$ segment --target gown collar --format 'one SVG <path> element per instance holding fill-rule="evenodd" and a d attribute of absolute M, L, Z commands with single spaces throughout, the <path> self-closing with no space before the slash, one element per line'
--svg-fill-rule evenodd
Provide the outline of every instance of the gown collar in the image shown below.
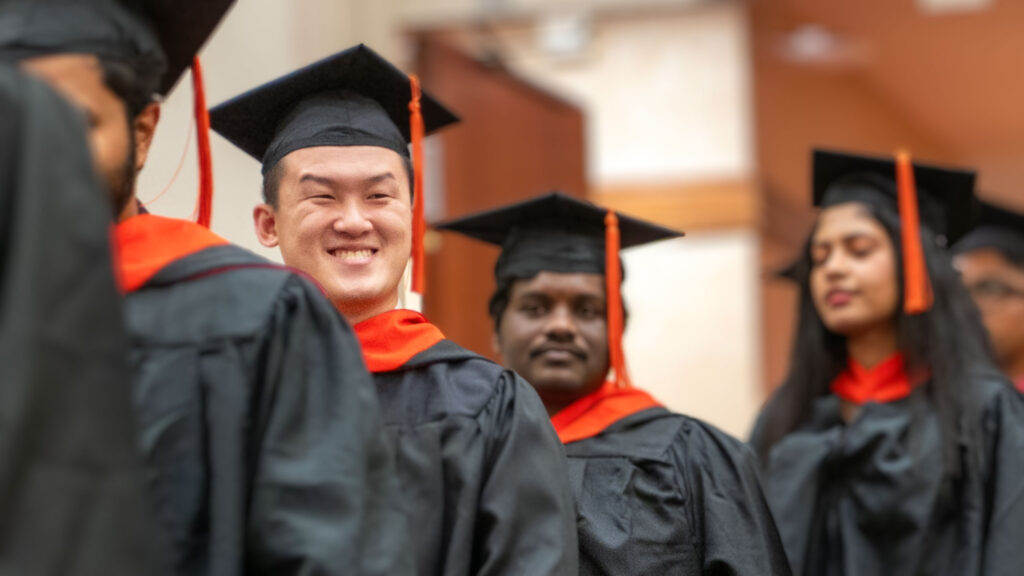
<path fill-rule="evenodd" d="M 229 244 L 226 240 L 195 223 L 185 220 L 164 217 L 151 214 L 140 214 L 116 224 L 113 237 L 116 276 L 122 293 L 132 292 L 141 288 L 163 268 L 175 261 L 210 247 Z"/>

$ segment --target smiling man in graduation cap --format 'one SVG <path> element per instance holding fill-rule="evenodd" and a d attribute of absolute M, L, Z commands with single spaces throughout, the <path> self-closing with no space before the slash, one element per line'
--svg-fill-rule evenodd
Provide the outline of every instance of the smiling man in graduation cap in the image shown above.
<path fill-rule="evenodd" d="M 417 312 L 397 308 L 405 266 L 413 253 L 414 289 L 422 280 L 422 136 L 457 121 L 451 113 L 419 89 L 418 83 L 362 44 L 329 57 L 241 95 L 211 110 L 212 127 L 263 164 L 265 202 L 253 211 L 257 234 L 264 246 L 279 247 L 285 262 L 312 275 L 322 284 L 336 307 L 355 325 L 369 369 L 374 374 L 390 439 L 394 442 L 409 525 L 416 534 L 414 553 L 420 575 L 520 574 L 534 576 L 576 573 L 576 543 L 572 498 L 562 449 L 532 388 L 513 373 L 454 344 Z"/>
<path fill-rule="evenodd" d="M 457 232 L 502 248 L 495 269 L 497 289 L 490 302 L 495 346 L 507 366 L 525 377 L 541 394 L 560 439 L 565 443 L 578 509 L 581 574 L 694 574 L 779 575 L 789 573 L 779 539 L 761 492 L 751 451 L 738 441 L 700 421 L 668 411 L 647 393 L 631 386 L 622 349 L 623 307 L 619 290 L 622 276 L 618 250 L 682 235 L 554 192 L 528 201 L 440 224 L 437 228 Z"/>
<path fill-rule="evenodd" d="M 1024 393 L 1024 214 L 996 205 L 987 203 L 982 205 L 976 228 L 955 245 L 956 264 L 981 313 L 997 358 L 1001 368 L 1014 382 L 1018 390 Z"/>
<path fill-rule="evenodd" d="M 232 3 L 228 1 L 11 0 L 0 9 L 0 59 L 19 61 L 24 69 L 46 80 L 87 118 L 93 162 L 103 176 L 119 223 L 115 229 L 116 257 L 132 351 L 136 416 L 172 568 L 179 574 L 408 574 L 401 519 L 392 502 L 397 485 L 387 445 L 381 441 L 381 422 L 375 394 L 352 331 L 309 280 L 237 248 L 196 223 L 138 213 L 134 192 L 135 174 L 143 167 L 160 111 L 153 95 L 168 93 Z"/>

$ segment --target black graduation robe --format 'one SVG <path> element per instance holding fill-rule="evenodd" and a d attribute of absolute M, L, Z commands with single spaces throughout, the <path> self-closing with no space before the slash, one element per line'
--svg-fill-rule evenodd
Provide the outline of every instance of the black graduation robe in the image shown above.
<path fill-rule="evenodd" d="M 374 374 L 388 435 L 395 447 L 406 513 L 414 535 L 413 550 L 420 576 L 503 575 L 543 576 L 577 574 L 577 556 L 573 506 L 563 451 L 540 400 L 528 384 L 512 372 L 443 338 L 443 334 L 416 312 L 395 309 L 356 325 L 368 366 Z"/>
<path fill-rule="evenodd" d="M 0 574 L 37 575 L 123 576 L 160 573 L 155 514 L 147 495 L 144 468 L 136 448 L 126 338 L 121 305 L 111 267 L 109 233 L 112 221 L 111 206 L 95 174 L 81 116 L 44 85 L 0 65 Z"/>
<path fill-rule="evenodd" d="M 840 398 L 830 394 L 815 401 L 810 419 L 771 448 L 765 467 L 765 489 L 795 574 L 820 576 L 890 575 L 1008 576 L 1024 572 L 1024 400 L 995 374 L 972 383 L 981 405 L 976 417 L 983 429 L 983 463 L 977 464 L 965 458 L 960 479 L 952 479 L 943 473 L 940 426 L 925 389 L 919 387 L 907 397 L 890 403 L 865 403 L 856 419 L 846 425 L 840 415 Z M 760 441 L 757 430 L 753 442 Z"/>
<path fill-rule="evenodd" d="M 666 410 L 644 392 L 633 388 L 615 389 L 610 384 L 577 401 L 551 418 L 566 446 L 573 492 L 577 501 L 581 575 L 786 575 L 790 574 L 779 537 L 761 491 L 754 454 L 739 441 L 701 421 Z"/>
<path fill-rule="evenodd" d="M 194 223 L 142 214 L 119 224 L 116 230 L 135 375 L 135 401 L 141 426 L 141 445 L 151 469 L 158 508 L 177 573 L 193 575 L 290 574 L 409 574 L 412 568 L 405 551 L 408 544 L 396 498 L 393 460 L 384 437 L 374 389 L 353 333 L 313 284 L 292 272 L 231 245 Z"/>

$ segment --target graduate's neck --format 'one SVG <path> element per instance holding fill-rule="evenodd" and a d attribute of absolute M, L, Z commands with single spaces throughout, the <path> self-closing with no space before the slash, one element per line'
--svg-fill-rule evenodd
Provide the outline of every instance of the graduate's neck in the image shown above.
<path fill-rule="evenodd" d="M 139 203 L 133 195 L 117 215 L 117 223 L 123 222 L 139 214 Z"/>
<path fill-rule="evenodd" d="M 550 388 L 534 387 L 546 409 L 549 416 L 553 416 L 572 404 L 577 401 L 595 392 L 601 388 L 604 383 L 603 378 L 601 381 L 573 390 L 568 390 L 561 388 L 554 387 Z"/>
<path fill-rule="evenodd" d="M 878 325 L 848 337 L 846 344 L 848 357 L 865 369 L 871 369 L 880 363 L 899 351 L 899 341 L 895 326 L 891 323 L 879 323 Z"/>
<path fill-rule="evenodd" d="M 574 402 L 576 400 L 565 401 L 567 400 L 550 400 L 541 395 L 541 399 L 549 417 L 553 416 L 560 412 Z"/>
<path fill-rule="evenodd" d="M 382 299 L 371 301 L 365 301 L 361 300 L 357 301 L 346 299 L 334 299 L 333 304 L 340 314 L 353 326 L 363 321 L 384 313 L 395 309 L 398 304 L 398 290 Z"/>

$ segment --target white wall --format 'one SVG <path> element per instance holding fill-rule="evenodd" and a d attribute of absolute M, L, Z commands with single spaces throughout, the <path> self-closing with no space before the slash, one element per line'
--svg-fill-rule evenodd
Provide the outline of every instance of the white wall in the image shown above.
<path fill-rule="evenodd" d="M 750 79 L 745 10 L 734 2 L 720 5 L 630 16 L 598 18 L 592 24 L 592 40 L 585 49 L 573 57 L 553 57 L 545 53 L 538 42 L 536 26 L 516 24 L 497 28 L 498 45 L 505 49 L 513 69 L 544 88 L 580 105 L 587 113 L 588 180 L 597 187 L 625 183 L 701 180 L 747 176 L 751 170 L 753 149 L 750 104 Z M 466 42 L 472 43 L 473 34 L 466 34 Z"/>
<path fill-rule="evenodd" d="M 702 234 L 633 249 L 623 253 L 625 272 L 624 298 L 631 313 L 625 336 L 625 347 L 631 375 L 636 385 L 645 389 L 675 410 L 701 418 L 744 438 L 761 403 L 759 327 L 751 322 L 758 318 L 759 301 L 755 291 L 758 254 L 756 233 L 751 231 Z"/>
<path fill-rule="evenodd" d="M 718 0 L 389 0 L 396 2 L 403 21 L 410 26 L 425 26 L 448 25 L 455 23 L 475 24 L 489 19 L 500 18 L 520 18 L 541 16 L 555 12 L 617 12 L 669 8 L 676 9 L 686 6 L 712 2 Z"/>

